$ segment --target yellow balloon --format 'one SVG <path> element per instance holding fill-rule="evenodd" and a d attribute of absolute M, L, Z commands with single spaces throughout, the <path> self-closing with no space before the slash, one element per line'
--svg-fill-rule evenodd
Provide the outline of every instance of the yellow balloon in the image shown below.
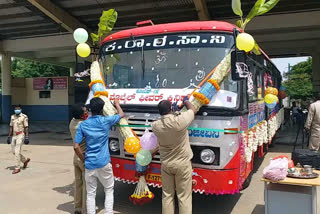
<path fill-rule="evenodd" d="M 127 152 L 133 154 L 137 153 L 140 149 L 141 148 L 139 139 L 138 139 L 135 137 L 130 137 L 126 139 L 124 143 L 124 147 Z"/>
<path fill-rule="evenodd" d="M 79 45 L 78 43 L 76 50 L 79 56 L 85 58 L 89 56 L 91 51 L 91 50 L 88 44 L 84 43 L 80 43 Z"/>
<path fill-rule="evenodd" d="M 255 42 L 253 38 L 250 34 L 245 33 L 241 33 L 237 36 L 236 41 L 236 45 L 239 50 L 243 50 L 247 52 L 251 51 L 254 48 Z"/>
<path fill-rule="evenodd" d="M 268 104 L 270 104 L 274 102 L 274 95 L 270 94 L 266 94 L 268 95 L 265 95 L 264 101 Z"/>

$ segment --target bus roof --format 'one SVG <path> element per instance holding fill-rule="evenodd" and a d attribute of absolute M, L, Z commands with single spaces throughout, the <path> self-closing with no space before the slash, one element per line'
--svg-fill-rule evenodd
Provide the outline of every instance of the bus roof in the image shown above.
<path fill-rule="evenodd" d="M 125 30 L 119 31 L 106 37 L 102 42 L 102 44 L 113 40 L 122 39 L 127 38 L 131 36 L 138 36 L 158 34 L 167 33 L 181 32 L 192 31 L 218 31 L 233 32 L 233 29 L 236 28 L 240 31 L 243 31 L 234 25 L 227 22 L 219 21 L 191 21 L 187 22 L 183 22 L 163 24 L 154 25 L 134 28 Z"/>

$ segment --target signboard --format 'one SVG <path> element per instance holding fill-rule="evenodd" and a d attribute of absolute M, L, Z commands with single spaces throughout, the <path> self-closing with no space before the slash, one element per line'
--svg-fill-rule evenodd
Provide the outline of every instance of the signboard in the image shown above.
<path fill-rule="evenodd" d="M 191 93 L 192 93 L 193 89 L 107 89 L 109 96 L 110 100 L 119 99 L 121 104 L 129 104 L 140 105 L 138 104 L 147 105 L 156 105 L 162 100 L 168 100 L 171 102 L 176 102 L 181 103 L 184 97 Z M 237 104 L 237 93 L 232 92 L 224 90 L 219 90 L 213 97 L 211 101 L 208 105 L 209 106 L 221 107 L 228 108 L 236 108 Z M 89 95 L 88 103 L 93 96 L 92 90 Z"/>
<path fill-rule="evenodd" d="M 33 89 L 36 90 L 60 90 L 67 89 L 68 78 L 66 77 L 54 77 L 52 78 L 34 78 L 33 81 Z"/>

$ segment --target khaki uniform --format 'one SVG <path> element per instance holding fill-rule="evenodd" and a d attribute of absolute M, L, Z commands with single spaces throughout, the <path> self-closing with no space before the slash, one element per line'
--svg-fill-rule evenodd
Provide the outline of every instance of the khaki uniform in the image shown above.
<path fill-rule="evenodd" d="M 305 125 L 305 129 L 306 128 L 310 130 L 309 149 L 315 150 L 319 150 L 320 146 L 320 101 L 316 101 L 310 105 L 307 120 Z"/>
<path fill-rule="evenodd" d="M 73 159 L 75 178 L 75 188 L 74 199 L 75 211 L 81 211 L 82 214 L 86 214 L 86 197 L 87 193 L 86 191 L 85 174 L 85 170 L 84 163 L 74 152 L 74 159 Z M 69 129 L 73 140 L 73 142 L 75 137 L 78 126 L 83 120 L 73 118 L 69 125 Z M 86 143 L 82 143 L 81 142 L 80 147 L 84 154 L 85 153 L 86 147 Z"/>
<path fill-rule="evenodd" d="M 11 116 L 10 127 L 13 127 L 13 135 L 11 143 L 11 146 L 12 152 L 15 157 L 16 165 L 15 164 L 15 169 L 20 169 L 21 165 L 21 161 L 23 164 L 26 160 L 26 159 L 21 153 L 21 149 L 24 142 L 25 135 L 24 130 L 24 129 L 28 127 L 28 117 L 24 114 L 21 113 L 18 115 L 15 114 Z"/>
<path fill-rule="evenodd" d="M 158 138 L 161 163 L 162 187 L 162 214 L 174 214 L 174 207 L 175 193 L 176 191 L 179 203 L 179 214 L 192 214 L 192 167 L 191 160 L 193 156 L 189 140 L 188 127 L 194 119 L 194 113 L 191 109 L 187 111 L 177 115 L 170 114 L 163 116 L 160 120 L 153 122 L 152 127 L 153 132 Z"/>

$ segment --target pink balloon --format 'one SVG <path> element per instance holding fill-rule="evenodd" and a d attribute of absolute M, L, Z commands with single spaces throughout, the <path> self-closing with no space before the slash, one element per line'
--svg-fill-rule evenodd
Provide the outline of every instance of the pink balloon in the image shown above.
<path fill-rule="evenodd" d="M 141 148 L 145 150 L 152 150 L 156 147 L 158 143 L 157 141 L 157 137 L 151 132 L 146 132 L 140 139 Z"/>

